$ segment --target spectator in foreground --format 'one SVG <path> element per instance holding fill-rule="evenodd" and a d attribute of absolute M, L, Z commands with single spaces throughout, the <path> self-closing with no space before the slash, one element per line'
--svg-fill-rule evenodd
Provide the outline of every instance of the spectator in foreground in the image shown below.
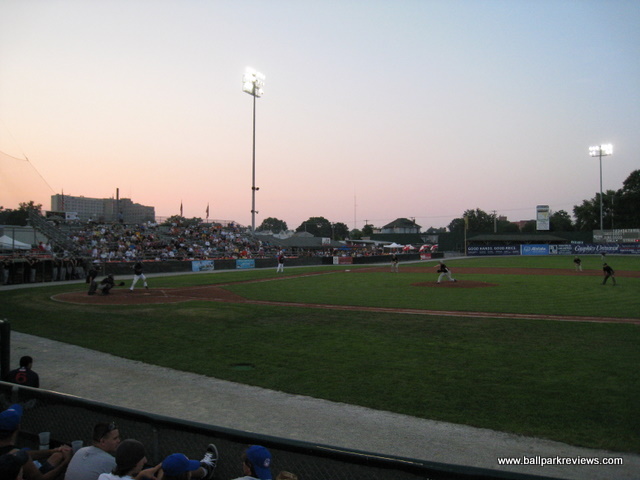
<path fill-rule="evenodd" d="M 202 479 L 209 480 L 213 477 L 218 458 L 217 448 L 213 444 L 209 444 L 206 453 L 201 461 L 195 460 L 191 460 L 183 454 L 177 453 L 168 456 L 162 463 L 163 480 L 177 480 Z"/>
<path fill-rule="evenodd" d="M 23 480 L 23 468 L 29 459 L 28 455 L 24 450 L 19 450 L 14 453 L 8 453 L 0 456 L 0 478 L 4 480 Z"/>
<path fill-rule="evenodd" d="M 115 459 L 116 464 L 111 473 L 103 473 L 99 475 L 98 480 L 110 480 L 133 479 L 137 480 L 148 479 L 154 479 L 162 464 L 147 469 L 143 469 L 147 462 L 145 449 L 142 443 L 133 439 L 128 439 L 121 442 L 116 451 Z"/>
<path fill-rule="evenodd" d="M 114 456 L 120 443 L 120 435 L 119 430 L 115 423 L 105 423 L 101 422 L 96 424 L 93 429 L 92 439 L 93 445 L 81 448 L 74 454 L 68 466 L 65 476 L 65 480 L 97 480 L 100 474 L 111 472 L 117 464 Z"/>
<path fill-rule="evenodd" d="M 11 371 L 7 376 L 6 381 L 12 383 L 24 386 L 39 388 L 39 375 L 32 370 L 33 360 L 32 356 L 24 356 L 20 358 L 19 368 Z"/>
<path fill-rule="evenodd" d="M 55 449 L 45 450 L 29 451 L 29 458 L 23 467 L 23 475 L 26 480 L 53 480 L 61 477 L 71 457 L 71 448 L 65 445 Z M 22 406 L 15 404 L 0 413 L 0 453 L 14 453 L 20 450 L 16 445 L 18 435 L 23 412 Z M 35 461 L 39 461 L 37 465 Z"/>
<path fill-rule="evenodd" d="M 243 470 L 245 475 L 234 480 L 272 480 L 272 476 L 270 468 L 271 462 L 271 453 L 265 447 L 258 445 L 252 445 L 247 449 L 243 455 Z"/>

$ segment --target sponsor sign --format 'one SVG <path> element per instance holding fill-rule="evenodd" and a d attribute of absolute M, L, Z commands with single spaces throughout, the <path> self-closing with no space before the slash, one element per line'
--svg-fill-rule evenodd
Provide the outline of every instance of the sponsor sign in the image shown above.
<path fill-rule="evenodd" d="M 573 254 L 572 245 L 568 244 L 552 244 L 554 245 L 549 245 L 549 254 L 552 255 L 569 255 Z"/>
<path fill-rule="evenodd" d="M 236 261 L 236 269 L 250 269 L 255 268 L 255 260 L 253 259 L 239 259 L 237 260 Z"/>
<path fill-rule="evenodd" d="M 432 257 L 431 253 L 420 253 L 420 259 L 423 260 L 428 260 L 432 258 Z"/>
<path fill-rule="evenodd" d="M 349 256 L 334 256 L 333 259 L 333 264 L 336 265 L 341 265 L 352 264 L 353 262 L 353 258 Z"/>
<path fill-rule="evenodd" d="M 520 255 L 520 250 L 519 246 L 515 245 L 475 245 L 467 247 L 467 256 L 502 255 Z"/>
<path fill-rule="evenodd" d="M 192 261 L 192 271 L 194 272 L 207 271 L 214 270 L 214 261 L 212 260 L 203 260 L 199 261 Z"/>
<path fill-rule="evenodd" d="M 640 254 L 640 243 L 606 243 L 604 244 L 581 244 L 571 245 L 572 249 L 572 254 L 580 255 L 599 254 L 605 253 L 606 254 Z"/>
<path fill-rule="evenodd" d="M 550 230 L 550 212 L 549 205 L 536 205 L 536 227 L 538 231 L 546 231 Z"/>
<path fill-rule="evenodd" d="M 549 245 L 545 244 L 533 245 L 526 244 L 524 245 L 520 245 L 521 255 L 549 255 Z"/>

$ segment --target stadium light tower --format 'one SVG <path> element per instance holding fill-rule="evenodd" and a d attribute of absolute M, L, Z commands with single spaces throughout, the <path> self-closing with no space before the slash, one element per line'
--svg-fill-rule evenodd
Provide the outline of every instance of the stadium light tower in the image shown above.
<path fill-rule="evenodd" d="M 600 179 L 600 230 L 603 231 L 603 200 L 602 177 L 602 156 L 612 155 L 613 151 L 613 146 L 610 144 L 606 144 L 602 145 L 594 146 L 589 147 L 589 153 L 591 157 L 599 157 Z"/>
<path fill-rule="evenodd" d="M 252 232 L 255 232 L 255 214 L 257 213 L 255 207 L 255 194 L 258 189 L 255 184 L 255 150 L 256 116 L 256 98 L 263 96 L 263 91 L 265 76 L 251 68 L 247 68 L 243 77 L 243 91 L 253 96 L 253 138 L 252 161 L 252 207 L 251 211 L 252 217 Z"/>

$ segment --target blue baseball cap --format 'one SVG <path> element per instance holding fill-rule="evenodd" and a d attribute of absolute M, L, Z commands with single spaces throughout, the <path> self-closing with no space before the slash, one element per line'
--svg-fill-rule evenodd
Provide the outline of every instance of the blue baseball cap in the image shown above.
<path fill-rule="evenodd" d="M 262 446 L 254 445 L 248 448 L 246 452 L 246 457 L 253 467 L 256 474 L 260 480 L 272 480 L 272 475 L 270 470 L 271 456 L 269 450 Z"/>
<path fill-rule="evenodd" d="M 172 476 L 176 476 L 188 472 L 197 470 L 201 467 L 201 463 L 196 460 L 190 460 L 183 454 L 177 453 L 168 456 L 162 463 L 162 468 L 165 474 Z"/>
<path fill-rule="evenodd" d="M 23 412 L 22 406 L 18 404 L 14 404 L 4 411 L 0 412 L 0 431 L 7 431 L 11 432 L 17 429 L 20 424 Z"/>

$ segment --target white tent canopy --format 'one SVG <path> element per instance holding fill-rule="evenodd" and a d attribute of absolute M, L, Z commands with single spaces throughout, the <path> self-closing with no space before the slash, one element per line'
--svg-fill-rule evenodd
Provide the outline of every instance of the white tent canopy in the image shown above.
<path fill-rule="evenodd" d="M 383 248 L 401 248 L 404 246 L 400 244 L 398 244 L 394 242 L 394 243 L 389 244 L 384 246 Z"/>
<path fill-rule="evenodd" d="M 11 250 L 15 249 L 18 250 L 31 250 L 31 245 L 21 242 L 10 237 L 6 235 L 0 237 L 0 249 Z"/>

